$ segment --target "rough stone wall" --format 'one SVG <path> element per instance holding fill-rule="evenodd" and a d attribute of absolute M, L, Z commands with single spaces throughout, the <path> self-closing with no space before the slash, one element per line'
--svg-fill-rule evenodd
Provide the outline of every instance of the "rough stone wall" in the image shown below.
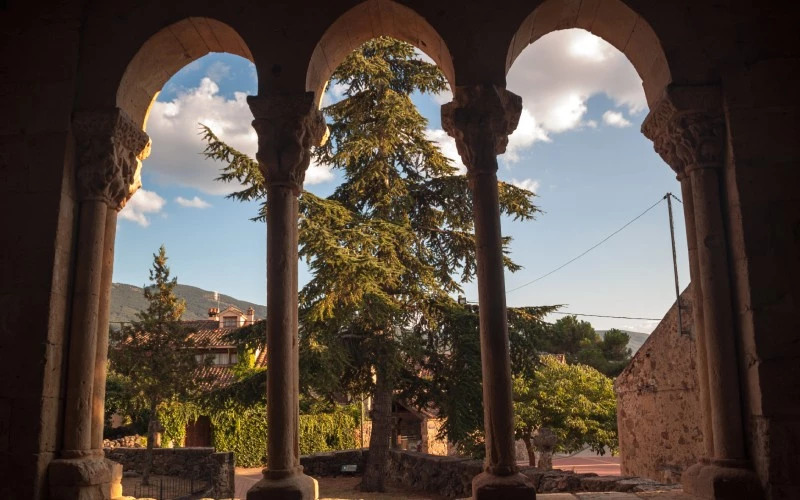
<path fill-rule="evenodd" d="M 72 282 L 71 268 L 75 209 L 73 145 L 70 130 L 70 119 L 73 107 L 80 39 L 81 6 L 79 2 L 7 2 L 0 7 L 0 171 L 0 210 L 3 232 L 0 248 L 0 441 L 0 498 L 40 500 L 48 495 L 46 468 L 60 449 L 63 400 L 63 378 Z"/>
<path fill-rule="evenodd" d="M 682 293 L 684 335 L 679 334 L 677 327 L 677 308 L 674 304 L 634 357 L 629 365 L 616 379 L 617 411 L 622 474 L 645 477 L 665 483 L 678 482 L 684 469 L 697 461 L 703 451 L 702 419 L 695 363 L 696 351 L 695 338 L 692 332 L 691 286 Z"/>
<path fill-rule="evenodd" d="M 217 452 L 212 448 L 158 448 L 153 450 L 154 455 L 151 473 L 157 475 L 176 476 L 206 480 L 210 481 L 216 498 L 225 498 L 232 497 L 234 493 L 234 481 L 235 461 L 233 452 Z M 104 448 L 106 458 L 123 465 L 124 471 L 135 471 L 142 474 L 146 459 L 146 449 L 142 448 Z"/>
<path fill-rule="evenodd" d="M 402 484 L 413 489 L 448 498 L 457 498 L 470 497 L 473 478 L 483 470 L 483 461 L 464 458 L 437 456 L 421 453 L 399 450 L 391 450 L 387 473 L 390 481 Z M 523 467 L 520 471 L 531 479 L 539 493 L 573 492 L 584 491 L 615 491 L 619 492 L 660 490 L 669 488 L 652 480 L 623 476 L 599 476 L 593 473 L 580 474 L 561 470 L 543 471 L 529 467 Z"/>
<path fill-rule="evenodd" d="M 365 467 L 368 454 L 368 450 L 366 449 L 336 451 L 302 456 L 300 462 L 304 469 L 304 473 L 316 477 L 325 477 L 342 475 L 342 466 L 347 465 L 356 465 L 357 469 L 356 473 L 361 474 Z"/>

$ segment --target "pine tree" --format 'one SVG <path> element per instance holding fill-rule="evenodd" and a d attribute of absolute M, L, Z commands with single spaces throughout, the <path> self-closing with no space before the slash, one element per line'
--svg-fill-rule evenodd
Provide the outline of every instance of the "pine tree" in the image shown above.
<path fill-rule="evenodd" d="M 471 197 L 466 179 L 426 135 L 427 122 L 410 99 L 413 93 L 440 93 L 448 88 L 443 74 L 433 65 L 421 59 L 410 44 L 384 37 L 369 41 L 348 56 L 331 77 L 344 89 L 344 99 L 323 109 L 329 120 L 330 140 L 315 151 L 316 161 L 342 172 L 343 183 L 325 200 L 304 190 L 300 198 L 300 256 L 307 260 L 313 277 L 300 293 L 301 349 L 301 383 L 304 389 L 332 397 L 338 394 L 372 394 L 373 404 L 369 460 L 361 486 L 364 491 L 382 491 L 391 433 L 392 398 L 398 392 L 421 404 L 431 377 L 422 375 L 441 318 L 437 311 L 456 305 L 451 295 L 461 292 L 461 283 L 474 278 L 476 267 Z M 246 188 L 229 196 L 240 201 L 262 200 L 262 209 L 256 219 L 267 220 L 264 179 L 256 162 L 222 142 L 205 126 L 206 156 L 226 163 L 219 178 L 222 182 L 240 181 Z M 501 210 L 516 219 L 529 220 L 537 213 L 532 192 L 499 182 Z M 506 267 L 514 272 L 519 267 L 506 258 Z"/>
<path fill-rule="evenodd" d="M 138 400 L 146 401 L 148 413 L 147 459 L 142 482 L 147 485 L 152 464 L 155 435 L 159 428 L 157 413 L 159 405 L 175 399 L 184 400 L 197 394 L 203 381 L 192 375 L 200 365 L 195 356 L 195 349 L 202 346 L 192 336 L 193 331 L 181 323 L 180 319 L 185 309 L 185 302 L 174 295 L 177 278 L 171 279 L 164 245 L 154 257 L 150 277 L 151 285 L 144 288 L 144 295 L 148 303 L 147 309 L 136 314 L 138 319 L 118 330 L 111 330 L 111 347 L 109 355 L 111 369 L 126 379 L 128 394 Z"/>

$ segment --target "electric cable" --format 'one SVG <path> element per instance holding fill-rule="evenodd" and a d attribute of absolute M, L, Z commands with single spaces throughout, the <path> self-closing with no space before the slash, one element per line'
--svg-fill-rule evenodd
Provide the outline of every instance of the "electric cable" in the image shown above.
<path fill-rule="evenodd" d="M 568 265 L 576 261 L 604 243 L 623 230 L 657 206 L 667 198 L 662 196 L 662 198 L 638 215 L 629 221 L 624 225 L 596 244 L 572 259 L 545 274 L 538 277 L 526 283 L 506 291 L 506 294 L 508 294 L 521 289 L 549 276 L 562 269 Z"/>

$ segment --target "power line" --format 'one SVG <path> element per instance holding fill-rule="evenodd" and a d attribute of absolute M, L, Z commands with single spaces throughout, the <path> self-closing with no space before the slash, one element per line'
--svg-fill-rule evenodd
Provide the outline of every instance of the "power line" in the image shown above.
<path fill-rule="evenodd" d="M 552 314 L 568 315 L 579 316 L 594 317 L 603 318 L 620 319 L 639 320 L 644 320 L 659 321 L 664 318 L 653 318 L 639 317 L 617 316 L 608 315 L 588 314 L 566 311 L 564 312 L 552 312 Z"/>
<path fill-rule="evenodd" d="M 547 273 L 519 286 L 506 291 L 506 294 L 508 294 L 530 285 L 538 281 L 547 277 L 579 259 L 604 243 L 636 221 L 665 200 L 666 197 L 663 197 L 644 211 L 629 221 L 624 225 L 596 244 L 577 256 Z"/>
<path fill-rule="evenodd" d="M 683 204 L 682 200 L 673 194 L 671 193 L 669 193 L 670 196 L 677 201 L 682 204 Z"/>

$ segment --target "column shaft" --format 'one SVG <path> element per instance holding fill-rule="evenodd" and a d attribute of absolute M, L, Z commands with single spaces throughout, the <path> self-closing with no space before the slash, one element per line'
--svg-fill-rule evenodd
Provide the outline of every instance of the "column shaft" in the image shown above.
<path fill-rule="evenodd" d="M 474 199 L 473 203 L 475 228 L 482 370 L 487 470 L 491 473 L 499 475 L 510 475 L 516 471 L 513 404 L 507 317 L 505 295 L 503 254 L 497 181 L 495 169 L 481 168 L 479 174 L 471 176 L 470 183 Z"/>
<path fill-rule="evenodd" d="M 267 363 L 268 467 L 271 477 L 277 478 L 295 472 L 299 461 L 296 451 L 299 407 L 297 403 L 296 382 L 298 367 L 296 363 L 297 337 L 297 283 L 296 279 L 297 267 L 296 250 L 297 234 L 297 206 L 296 195 L 292 188 L 283 184 L 268 186 L 267 261 Z"/>
<path fill-rule="evenodd" d="M 719 170 L 712 168 L 695 168 L 690 172 L 693 193 L 699 272 L 703 298 L 704 329 L 710 402 L 712 407 L 711 420 L 713 431 L 714 459 L 741 460 L 745 458 L 742 431 L 739 375 L 737 367 L 736 340 L 734 330 L 726 239 L 721 207 Z"/>
<path fill-rule="evenodd" d="M 102 277 L 103 244 L 105 235 L 107 206 L 104 201 L 94 200 L 86 200 L 81 203 L 78 236 L 78 246 L 70 337 L 65 411 L 64 442 L 63 446 L 64 456 L 87 454 L 92 447 L 92 413 L 93 391 L 99 300 Z"/>
<path fill-rule="evenodd" d="M 102 450 L 104 419 L 104 410 L 109 340 L 109 323 L 112 279 L 113 275 L 115 240 L 117 221 L 117 211 L 109 208 L 106 215 L 102 263 L 102 273 L 100 289 L 98 313 L 98 321 L 94 370 L 92 424 L 92 437 L 91 448 L 97 450 Z"/>
<path fill-rule="evenodd" d="M 712 457 L 714 453 L 714 441 L 711 417 L 712 412 L 709 391 L 708 371 L 703 308 L 703 292 L 699 268 L 695 214 L 692 183 L 690 177 L 683 175 L 680 180 L 684 207 L 685 224 L 693 299 L 692 308 L 694 334 L 697 353 L 696 359 L 699 394 L 703 423 L 703 434 L 706 459 Z"/>

